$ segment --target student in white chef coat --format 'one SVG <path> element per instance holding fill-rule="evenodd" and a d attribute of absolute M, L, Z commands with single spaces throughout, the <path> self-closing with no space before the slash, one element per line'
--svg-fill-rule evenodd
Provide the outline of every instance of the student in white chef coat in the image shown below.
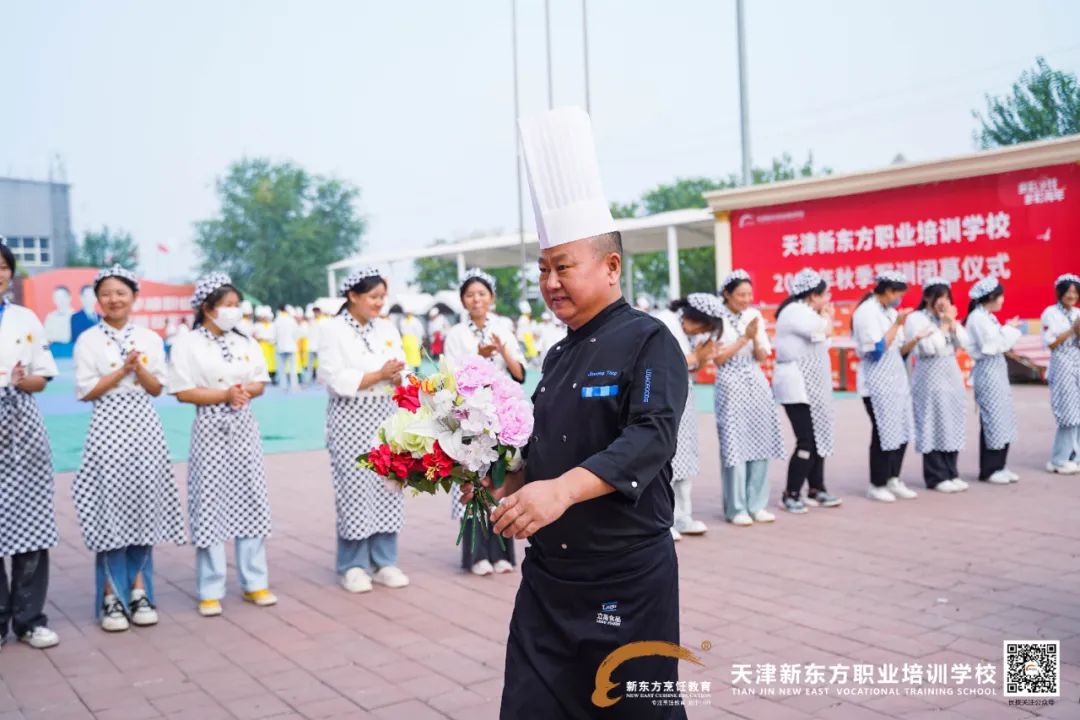
<path fill-rule="evenodd" d="M 5 300 L 16 269 L 16 259 L 0 235 L 0 494 L 4 498 L 0 505 L 0 643 L 5 639 L 10 625 L 19 640 L 39 649 L 55 646 L 59 641 L 57 634 L 48 627 L 44 610 L 49 581 L 49 551 L 58 541 L 54 507 L 54 484 L 51 451 L 42 416 L 32 395 L 42 391 L 58 371 L 42 324 L 31 310 Z M 10 559 L 10 580 L 5 569 L 5 560 Z"/>
<path fill-rule="evenodd" d="M 1045 345 L 1052 351 L 1047 376 L 1050 392 L 1051 407 L 1057 426 L 1050 460 L 1047 465 L 1047 472 L 1073 475 L 1080 472 L 1080 390 L 1080 309 L 1077 304 L 1080 299 L 1080 277 L 1069 272 L 1058 277 L 1055 282 L 1056 303 L 1046 308 L 1041 317 L 1042 332 Z"/>
<path fill-rule="evenodd" d="M 490 274 L 478 269 L 470 269 L 459 286 L 459 296 L 465 311 L 463 320 L 448 331 L 444 354 L 453 363 L 460 365 L 468 357 L 478 355 L 490 361 L 496 368 L 518 383 L 525 381 L 525 358 L 514 332 L 513 323 L 507 318 L 494 314 L 491 309 L 495 303 L 496 281 Z M 479 576 L 512 572 L 515 566 L 515 551 L 513 538 L 500 538 L 487 530 L 473 528 L 475 520 L 466 521 L 461 543 L 462 553 L 461 567 Z M 455 484 L 451 494 L 452 518 L 459 520 L 463 517 L 464 507 L 460 502 L 460 488 Z M 475 536 L 479 541 L 473 542 Z"/>
<path fill-rule="evenodd" d="M 130 625 L 145 626 L 157 624 L 153 579 L 153 545 L 168 542 L 182 544 L 185 539 L 184 522 L 162 423 L 151 399 L 161 394 L 166 378 L 166 361 L 162 337 L 148 328 L 135 325 L 130 315 L 140 286 L 134 273 L 118 265 L 99 271 L 92 286 L 103 313 L 102 321 L 81 334 L 74 347 L 76 394 L 80 400 L 93 403 L 93 412 L 79 470 L 71 487 L 86 547 L 95 553 L 95 606 L 103 629 L 110 632 L 125 631 Z"/>
<path fill-rule="evenodd" d="M 407 376 L 401 336 L 392 323 L 379 317 L 387 298 L 387 283 L 376 268 L 362 268 L 351 273 L 341 284 L 339 291 L 346 301 L 338 314 L 320 327 L 320 374 L 330 396 L 327 412 L 326 435 L 331 461 L 337 523 L 336 568 L 345 590 L 355 593 L 369 592 L 373 582 L 391 588 L 408 586 L 410 580 L 398 566 L 398 534 L 404 523 L 404 496 L 400 486 L 358 466 L 357 457 L 373 449 L 379 426 L 397 410 L 390 391 Z"/>
<path fill-rule="evenodd" d="M 923 455 L 923 473 L 927 488 L 941 492 L 952 493 L 968 490 L 968 484 L 959 477 L 958 454 L 965 442 L 966 404 L 967 400 L 963 378 L 956 357 L 957 351 L 968 347 L 967 331 L 959 322 L 957 308 L 953 302 L 949 283 L 940 277 L 925 280 L 920 306 L 907 317 L 904 336 L 919 339 L 913 351 L 914 367 L 911 378 L 916 450 Z"/>
<path fill-rule="evenodd" d="M 903 326 L 911 310 L 897 310 L 908 285 L 904 275 L 894 271 L 885 271 L 876 276 L 874 289 L 861 300 L 852 316 L 852 333 L 860 363 L 856 384 L 872 424 L 872 431 L 869 455 L 870 479 L 868 498 L 883 502 L 894 502 L 897 498 L 914 499 L 918 494 L 906 486 L 899 477 L 907 444 L 914 438 L 914 424 L 910 386 L 904 361 L 919 339 L 905 339 Z"/>
<path fill-rule="evenodd" d="M 1009 447 L 1016 439 L 1017 423 L 1005 357 L 1022 335 L 1019 317 L 1014 317 L 1003 326 L 995 315 L 1004 305 L 1004 288 L 996 277 L 988 276 L 975 283 L 969 291 L 970 300 L 965 324 L 969 337 L 969 351 L 974 361 L 971 378 L 980 418 L 980 459 L 979 480 L 997 484 L 1006 484 L 1018 481 L 1020 477 L 1008 468 L 1006 463 Z"/>
<path fill-rule="evenodd" d="M 834 430 L 831 367 L 828 348 L 833 329 L 834 313 L 827 282 L 817 271 L 805 267 L 792 278 L 791 293 L 779 306 L 775 331 L 776 361 L 773 377 L 773 392 L 777 402 L 782 405 L 791 423 L 796 440 L 796 447 L 789 462 L 786 489 L 781 498 L 780 508 L 796 514 L 807 513 L 807 507 L 838 507 L 843 501 L 826 490 L 824 476 L 825 459 L 832 453 L 834 446 Z M 801 496 L 804 483 L 810 487 L 806 497 Z"/>
<path fill-rule="evenodd" d="M 226 591 L 226 540 L 235 539 L 236 563 L 244 599 L 258 606 L 274 605 L 277 599 L 270 590 L 265 541 L 272 529 L 260 431 L 249 403 L 262 394 L 269 377 L 258 343 L 234 330 L 241 320 L 240 295 L 227 274 L 215 272 L 198 280 L 191 306 L 196 310 L 195 329 L 178 342 L 172 351 L 167 388 L 181 402 L 196 405 L 188 471 L 188 501 L 192 540 L 196 548 L 196 579 L 200 614 L 206 617 L 221 615 L 221 601 Z"/>
<path fill-rule="evenodd" d="M 715 387 L 715 411 L 720 444 L 724 510 L 726 519 L 737 527 L 773 522 L 776 517 L 765 508 L 768 501 L 768 463 L 770 459 L 783 457 L 784 450 L 777 412 L 771 389 L 760 365 L 771 353 L 764 319 L 753 305 L 753 291 L 750 276 L 745 270 L 736 269 L 727 276 L 722 284 L 724 325 L 719 347 L 714 357 L 717 368 Z"/>
<path fill-rule="evenodd" d="M 689 391 L 678 429 L 676 452 L 672 459 L 672 487 L 674 494 L 674 524 L 670 531 L 675 540 L 681 540 L 683 535 L 702 535 L 709 529 L 704 522 L 694 519 L 692 513 L 692 479 L 699 474 L 698 419 L 694 401 L 694 374 L 703 366 L 713 361 L 723 327 L 723 309 L 721 301 L 712 293 L 691 293 L 687 297 L 673 301 L 666 312 L 658 315 L 674 336 L 687 362 Z"/>

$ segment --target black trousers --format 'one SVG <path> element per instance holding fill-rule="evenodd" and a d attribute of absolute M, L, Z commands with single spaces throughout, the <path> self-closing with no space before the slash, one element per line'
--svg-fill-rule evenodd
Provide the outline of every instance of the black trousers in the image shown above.
<path fill-rule="evenodd" d="M 870 398 L 864 397 L 863 402 L 872 423 L 872 435 L 869 450 L 870 472 L 870 481 L 873 486 L 883 487 L 890 478 L 899 477 L 907 444 L 906 442 L 897 449 L 887 451 L 882 449 L 877 425 Z"/>
<path fill-rule="evenodd" d="M 466 522 L 461 544 L 462 552 L 462 568 L 469 569 L 476 563 L 482 560 L 487 560 L 492 563 L 502 558 L 515 565 L 514 538 L 502 538 L 502 545 L 499 536 L 482 528 L 474 528 L 475 520 L 470 519 Z M 479 541 L 474 545 L 474 531 Z"/>
<path fill-rule="evenodd" d="M 7 635 L 10 624 L 15 635 L 20 636 L 36 628 L 47 624 L 47 618 L 43 611 L 46 599 L 49 576 L 49 551 L 44 549 L 12 555 L 11 560 L 10 584 L 6 571 L 4 558 L 0 558 L 0 640 Z"/>
<path fill-rule="evenodd" d="M 990 449 L 986 447 L 985 435 L 981 427 L 980 434 L 979 459 L 980 466 L 979 473 L 979 480 L 986 480 L 994 473 L 1006 467 L 1009 445 L 997 450 Z"/>
<path fill-rule="evenodd" d="M 796 439 L 796 446 L 788 465 L 786 495 L 799 498 L 804 482 L 808 483 L 811 491 L 824 491 L 824 459 L 818 454 L 809 404 L 801 403 L 799 404 L 783 404 L 784 409 L 791 423 Z"/>
<path fill-rule="evenodd" d="M 931 490 L 943 481 L 959 477 L 957 466 L 958 458 L 958 451 L 931 451 L 923 454 L 923 471 L 925 483 Z"/>

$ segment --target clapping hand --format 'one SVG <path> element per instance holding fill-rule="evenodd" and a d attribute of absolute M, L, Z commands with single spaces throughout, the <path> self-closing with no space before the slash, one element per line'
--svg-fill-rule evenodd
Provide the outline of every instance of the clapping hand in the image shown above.
<path fill-rule="evenodd" d="M 1007 321 L 1007 325 L 1014 328 L 1019 328 L 1021 323 L 1021 319 L 1017 316 L 1012 318 Z"/>
<path fill-rule="evenodd" d="M 754 340 L 757 336 L 759 324 L 759 318 L 755 316 L 748 324 L 743 334 L 743 337 L 748 340 Z"/>
<path fill-rule="evenodd" d="M 485 359 L 490 359 L 495 353 L 499 351 L 498 339 L 497 338 L 490 344 L 478 346 L 478 354 Z"/>

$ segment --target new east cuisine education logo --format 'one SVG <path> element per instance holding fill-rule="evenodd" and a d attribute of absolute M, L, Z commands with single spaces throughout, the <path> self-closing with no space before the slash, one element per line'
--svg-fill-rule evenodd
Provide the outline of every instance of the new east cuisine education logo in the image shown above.
<path fill-rule="evenodd" d="M 596 707 L 605 708 L 613 706 L 624 699 L 624 695 L 611 696 L 611 692 L 621 685 L 611 680 L 612 673 L 621 665 L 634 658 L 653 656 L 660 656 L 684 660 L 701 667 L 705 666 L 701 658 L 688 648 L 666 641 L 636 641 L 621 646 L 610 653 L 601 663 L 596 672 L 591 700 Z M 626 683 L 625 697 L 633 699 L 650 699 L 653 705 L 685 705 L 684 696 L 707 695 L 711 690 L 711 683 L 644 681 L 631 681 Z M 615 609 L 615 603 L 606 603 L 601 607 Z"/>

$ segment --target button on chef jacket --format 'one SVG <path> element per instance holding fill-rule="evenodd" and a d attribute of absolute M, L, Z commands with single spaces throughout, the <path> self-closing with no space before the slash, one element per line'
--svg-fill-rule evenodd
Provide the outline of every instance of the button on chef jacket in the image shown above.
<path fill-rule="evenodd" d="M 670 481 L 678 427 L 688 391 L 688 367 L 676 341 L 661 321 L 633 309 L 621 298 L 551 348 L 543 367 L 543 376 L 533 395 L 535 430 L 526 451 L 526 482 L 553 479 L 580 465 L 615 488 L 615 492 L 571 506 L 562 517 L 535 533 L 530 542 L 541 554 L 567 557 L 617 552 L 668 533 L 673 521 L 673 496 Z"/>

